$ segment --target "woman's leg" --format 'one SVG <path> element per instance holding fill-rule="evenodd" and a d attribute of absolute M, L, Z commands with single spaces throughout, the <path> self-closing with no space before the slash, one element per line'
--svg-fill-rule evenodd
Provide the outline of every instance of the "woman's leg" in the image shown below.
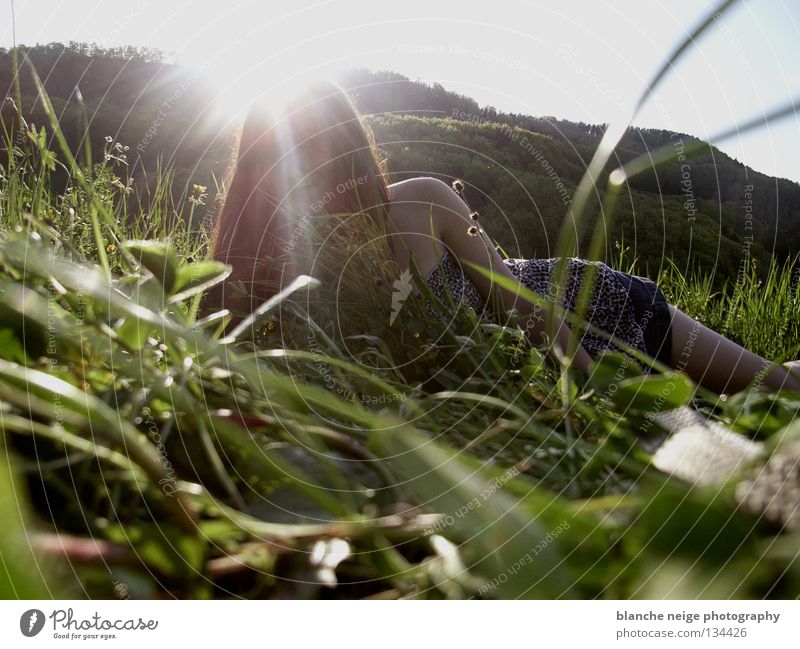
<path fill-rule="evenodd" d="M 800 390 L 800 380 L 788 374 L 787 369 L 797 372 L 800 368 L 789 363 L 770 369 L 769 361 L 751 352 L 701 324 L 678 309 L 670 305 L 672 320 L 672 367 L 684 371 L 697 383 L 719 394 L 739 392 L 755 382 L 774 389 Z"/>

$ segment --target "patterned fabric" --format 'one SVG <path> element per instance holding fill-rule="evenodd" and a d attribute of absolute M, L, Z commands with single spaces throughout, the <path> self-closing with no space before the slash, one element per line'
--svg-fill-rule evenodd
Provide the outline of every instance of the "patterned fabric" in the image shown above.
<path fill-rule="evenodd" d="M 617 339 L 647 354 L 644 336 L 645 323 L 637 318 L 636 311 L 624 284 L 619 280 L 619 273 L 601 262 L 592 262 L 575 258 L 569 258 L 566 269 L 568 279 L 564 307 L 573 312 L 586 269 L 591 263 L 597 267 L 594 286 L 585 318 L 593 325 L 610 333 Z M 446 305 L 446 287 L 457 305 L 469 305 L 482 317 L 495 321 L 480 292 L 452 255 L 446 252 L 439 263 L 426 278 L 434 296 Z M 511 258 L 503 260 L 511 272 L 522 285 L 542 296 L 555 299 L 557 287 L 553 279 L 558 262 L 557 258 L 528 260 Z M 615 345 L 590 332 L 585 332 L 581 339 L 581 344 L 592 357 L 606 350 L 620 351 Z"/>

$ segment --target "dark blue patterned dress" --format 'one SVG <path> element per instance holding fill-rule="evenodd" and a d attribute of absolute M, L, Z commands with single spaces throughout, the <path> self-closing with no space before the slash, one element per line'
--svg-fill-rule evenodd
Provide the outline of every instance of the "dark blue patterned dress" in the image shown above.
<path fill-rule="evenodd" d="M 567 310 L 574 311 L 586 269 L 591 264 L 597 268 L 589 304 L 585 314 L 588 322 L 612 335 L 616 339 L 668 364 L 671 353 L 670 313 L 666 300 L 653 281 L 617 271 L 603 263 L 571 258 L 566 263 L 567 282 L 563 305 Z M 480 292 L 452 255 L 446 251 L 439 263 L 426 278 L 434 296 L 447 305 L 446 292 L 447 288 L 456 304 L 467 304 L 483 317 L 495 321 Z M 554 278 L 559 259 L 512 259 L 504 259 L 505 264 L 520 283 L 534 292 L 551 300 L 555 299 L 557 287 Z M 613 343 L 591 332 L 584 332 L 580 342 L 592 357 L 606 350 L 620 351 Z"/>

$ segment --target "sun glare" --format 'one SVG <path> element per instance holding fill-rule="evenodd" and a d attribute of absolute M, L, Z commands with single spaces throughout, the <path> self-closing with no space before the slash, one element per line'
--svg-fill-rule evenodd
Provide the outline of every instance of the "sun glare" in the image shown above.
<path fill-rule="evenodd" d="M 259 102 L 277 113 L 284 107 L 289 100 L 308 86 L 311 80 L 300 76 L 287 78 L 276 75 L 271 79 L 261 75 L 257 75 L 258 83 L 254 83 L 253 78 L 248 74 L 236 74 L 237 66 L 220 66 L 208 70 L 206 76 L 208 82 L 214 90 L 211 110 L 215 115 L 233 119 L 243 116 L 248 108 L 255 102 Z"/>
<path fill-rule="evenodd" d="M 243 63 L 237 64 L 231 57 L 217 65 L 204 67 L 205 82 L 213 89 L 209 110 L 210 115 L 229 124 L 242 120 L 251 106 L 257 102 L 260 108 L 271 112 L 276 119 L 274 125 L 277 144 L 283 154 L 279 167 L 280 180 L 276 185 L 279 194 L 270 198 L 283 205 L 291 220 L 299 222 L 309 212 L 311 204 L 319 198 L 310 184 L 310 170 L 301 168 L 298 148 L 302 143 L 295 140 L 295 135 L 287 129 L 287 122 L 282 114 L 288 102 L 314 82 L 322 78 L 318 75 L 297 73 L 293 76 L 276 74 L 262 73 L 264 65 L 255 64 L 256 71 L 246 70 Z"/>

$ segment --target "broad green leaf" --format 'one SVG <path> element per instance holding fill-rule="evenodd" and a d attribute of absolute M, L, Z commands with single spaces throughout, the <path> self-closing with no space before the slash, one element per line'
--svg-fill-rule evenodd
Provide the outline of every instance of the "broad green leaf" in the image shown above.
<path fill-rule="evenodd" d="M 52 567 L 43 557 L 35 555 L 30 545 L 31 537 L 28 527 L 28 501 L 21 484 L 11 473 L 9 469 L 13 465 L 6 455 L 4 448 L 0 445 L 0 517 L 3 521 L 0 527 L 0 599 L 42 599 L 54 597 L 61 588 L 60 579 L 47 569 Z M 39 570 L 30 568 L 37 565 Z"/>
<path fill-rule="evenodd" d="M 598 357 L 592 364 L 590 369 L 589 382 L 597 391 L 602 392 L 607 391 L 612 384 L 617 384 L 624 380 L 634 378 L 642 375 L 638 365 L 631 359 L 621 354 L 613 352 L 605 352 Z"/>
<path fill-rule="evenodd" d="M 0 322 L 12 332 L 17 340 L 24 342 L 24 349 L 28 356 L 33 359 L 46 355 L 54 358 L 56 353 L 63 360 L 71 352 L 80 351 L 81 343 L 81 334 L 85 332 L 85 328 L 73 325 L 71 314 L 64 310 L 56 300 L 49 299 L 39 292 L 13 282 L 0 282 Z M 6 356 L 10 360 L 16 360 Z"/>
<path fill-rule="evenodd" d="M 0 357 L 18 363 L 23 364 L 27 362 L 27 356 L 23 347 L 12 329 L 5 327 L 0 330 Z"/>
<path fill-rule="evenodd" d="M 203 261 L 179 267 L 177 280 L 173 289 L 173 293 L 170 302 L 180 301 L 205 290 L 222 281 L 230 275 L 233 267 L 216 261 Z"/>
<path fill-rule="evenodd" d="M 133 240 L 125 242 L 124 246 L 136 259 L 160 281 L 167 295 L 171 295 L 175 288 L 178 280 L 179 264 L 174 248 L 171 243 L 162 241 Z"/>
<path fill-rule="evenodd" d="M 142 348 L 153 330 L 153 328 L 134 316 L 128 316 L 115 330 L 120 340 L 131 349 L 138 350 Z"/>
<path fill-rule="evenodd" d="M 611 401 L 620 409 L 624 410 L 631 409 L 643 412 L 661 412 L 687 404 L 691 400 L 694 393 L 694 386 L 687 377 L 679 373 L 672 372 L 661 375 L 637 378 L 627 379 L 617 384 L 617 388 L 610 396 Z"/>
<path fill-rule="evenodd" d="M 732 423 L 732 427 L 740 432 L 764 438 L 770 437 L 800 417 L 800 395 L 785 392 L 781 396 L 761 390 L 750 390 L 733 395 L 725 404 L 725 413 Z"/>

